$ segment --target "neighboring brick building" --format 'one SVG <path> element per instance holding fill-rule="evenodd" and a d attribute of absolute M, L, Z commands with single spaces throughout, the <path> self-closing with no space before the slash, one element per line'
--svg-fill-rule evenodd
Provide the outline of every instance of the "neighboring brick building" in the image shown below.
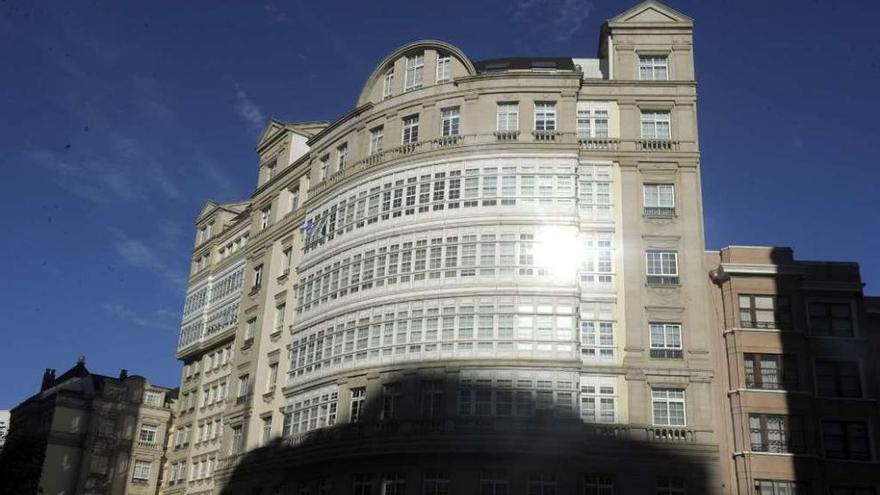
<path fill-rule="evenodd" d="M 728 479 L 736 494 L 786 494 L 875 495 L 880 478 L 877 449 L 880 444 L 879 388 L 880 324 L 878 299 L 865 297 L 857 263 L 795 260 L 790 247 L 731 246 L 707 255 L 711 279 L 712 307 L 716 318 L 718 395 L 726 410 L 719 418 L 728 434 L 722 441 L 722 451 L 730 461 Z"/>

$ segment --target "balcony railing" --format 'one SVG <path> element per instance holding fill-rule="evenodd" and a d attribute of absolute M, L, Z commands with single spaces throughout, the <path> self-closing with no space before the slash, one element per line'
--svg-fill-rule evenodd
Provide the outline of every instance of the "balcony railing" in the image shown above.
<path fill-rule="evenodd" d="M 503 142 L 534 143 L 553 143 L 573 145 L 584 151 L 607 152 L 624 152 L 639 151 L 662 152 L 680 151 L 683 145 L 680 141 L 649 139 L 635 139 L 625 140 L 617 138 L 579 138 L 575 132 L 563 132 L 556 130 L 535 130 L 524 137 L 520 131 L 498 131 L 482 134 L 465 134 L 441 137 L 402 145 L 374 152 L 362 159 L 354 162 L 311 187 L 310 192 L 313 196 L 352 175 L 378 165 L 398 158 L 416 154 L 463 146 L 486 145 Z"/>
<path fill-rule="evenodd" d="M 138 440 L 136 443 L 137 447 L 149 449 L 158 450 L 160 449 L 160 446 L 155 442 L 151 442 Z"/>
<path fill-rule="evenodd" d="M 655 207 L 645 206 L 644 209 L 644 214 L 646 217 L 665 218 L 670 218 L 675 216 L 675 209 L 671 207 Z"/>
<path fill-rule="evenodd" d="M 518 140 L 519 135 L 519 131 L 510 130 L 508 131 L 496 131 L 494 134 L 497 140 L 501 142 L 510 141 L 514 141 Z"/>
<path fill-rule="evenodd" d="M 648 437 L 648 441 L 672 443 L 696 443 L 695 431 L 681 427 L 671 427 L 653 426 L 647 428 Z"/>
<path fill-rule="evenodd" d="M 662 152 L 675 151 L 679 151 L 680 147 L 680 142 L 671 140 L 661 139 L 641 139 L 636 142 L 637 147 L 637 151 L 658 151 Z"/>
<path fill-rule="evenodd" d="M 673 359 L 681 359 L 683 356 L 683 351 L 680 349 L 667 349 L 652 348 L 650 351 L 650 358 Z"/>
<path fill-rule="evenodd" d="M 536 130 L 532 132 L 535 141 L 544 142 L 555 142 L 561 134 L 560 132 L 553 130 Z"/>
<path fill-rule="evenodd" d="M 647 275 L 647 281 L 648 285 L 657 286 L 675 286 L 679 285 L 679 278 L 680 277 L 676 276 Z"/>
<path fill-rule="evenodd" d="M 284 438 L 285 445 L 294 446 L 308 442 L 330 440 L 355 440 L 367 437 L 379 437 L 420 436 L 488 433 L 495 432 L 507 434 L 512 431 L 523 432 L 532 431 L 536 432 L 557 431 L 574 434 L 579 433 L 639 441 L 694 444 L 698 441 L 696 429 L 684 427 L 656 426 L 616 424 L 583 423 L 573 418 L 549 423 L 524 421 L 510 418 L 476 417 L 446 418 L 348 423 L 297 434 Z"/>
<path fill-rule="evenodd" d="M 617 151 L 619 148 L 620 140 L 613 138 L 595 138 L 579 137 L 578 142 L 582 150 Z"/>

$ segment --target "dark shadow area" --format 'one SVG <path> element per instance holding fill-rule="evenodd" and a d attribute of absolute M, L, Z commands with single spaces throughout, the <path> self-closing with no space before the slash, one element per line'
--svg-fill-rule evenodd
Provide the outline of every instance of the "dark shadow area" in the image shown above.
<path fill-rule="evenodd" d="M 367 399 L 361 421 L 348 423 L 348 405 L 341 400 L 336 424 L 301 434 L 294 434 L 247 453 L 225 474 L 222 465 L 217 480 L 223 495 L 330 494 L 384 495 L 401 494 L 543 494 L 684 494 L 714 493 L 709 474 L 717 468 L 717 447 L 699 444 L 693 432 L 684 428 L 642 427 L 614 424 L 584 423 L 573 401 L 570 408 L 559 408 L 545 403 L 514 401 L 516 391 L 508 388 L 469 386 L 447 381 L 443 390 L 467 390 L 460 396 L 441 395 L 437 417 L 424 410 L 423 380 L 411 377 L 393 381 L 403 390 L 392 414 L 382 393 Z M 460 408 L 495 414 L 479 416 L 458 414 Z M 669 491 L 657 490 L 668 484 Z"/>

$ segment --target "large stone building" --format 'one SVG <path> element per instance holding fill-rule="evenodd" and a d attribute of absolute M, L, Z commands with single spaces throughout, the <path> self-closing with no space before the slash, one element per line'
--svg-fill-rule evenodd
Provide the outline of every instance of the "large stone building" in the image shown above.
<path fill-rule="evenodd" d="M 446 493 L 606 493 L 612 485 L 622 493 L 705 493 L 722 488 L 715 420 L 722 411 L 713 394 L 713 334 L 706 291 L 691 19 L 650 0 L 603 24 L 596 58 L 510 58 L 474 62 L 458 48 L 438 40 L 403 45 L 383 59 L 368 77 L 353 110 L 333 122 L 271 123 L 260 138 L 258 183 L 249 201 L 226 205 L 208 204 L 197 220 L 198 233 L 177 353 L 184 363 L 179 414 L 169 454 L 163 493 Z"/>
<path fill-rule="evenodd" d="M 864 298 L 862 281 L 856 263 L 811 262 L 795 260 L 790 248 L 734 246 L 707 255 L 712 284 L 712 307 L 719 332 L 716 367 L 719 399 L 726 407 L 719 419 L 723 424 L 722 450 L 732 463 L 728 483 L 736 489 L 730 493 L 787 494 L 874 495 L 880 481 L 877 447 L 880 443 L 879 356 L 880 327 L 878 298 Z"/>
<path fill-rule="evenodd" d="M 876 432 L 876 373 L 859 338 L 875 334 L 879 303 L 862 297 L 852 266 L 794 262 L 789 252 L 730 248 L 707 257 L 704 247 L 691 19 L 661 4 L 648 0 L 602 25 L 596 58 L 514 58 L 474 61 L 454 46 L 435 40 L 403 45 L 383 59 L 368 76 L 353 110 L 332 122 L 270 123 L 257 143 L 258 182 L 249 200 L 222 205 L 209 202 L 200 214 L 177 355 L 184 363 L 178 412 L 164 477 L 163 493 L 309 494 L 599 494 L 806 493 L 837 487 L 833 494 L 869 494 L 876 456 L 831 460 L 840 449 L 852 455 L 851 441 Z M 849 301 L 822 306 L 832 327 L 847 304 L 858 339 L 833 339 L 813 333 L 781 333 L 766 325 L 767 308 L 788 293 L 792 322 L 804 328 L 820 324 L 819 302 Z M 805 452 L 779 452 L 778 424 L 790 425 L 788 407 L 802 419 Z M 788 354 L 800 354 L 797 391 L 769 390 L 770 365 L 789 368 Z M 851 350 L 859 364 L 861 396 L 833 399 L 812 385 L 852 387 L 853 367 L 836 363 Z M 851 464 L 854 478 L 841 480 Z"/>
<path fill-rule="evenodd" d="M 54 369 L 46 369 L 40 391 L 11 410 L 10 432 L 0 462 L 0 492 L 21 495 L 43 494 L 48 495 L 154 495 L 158 492 L 168 429 L 172 420 L 172 404 L 177 390 L 153 385 L 145 378 L 122 371 L 117 378 L 89 372 L 82 356 L 75 366 L 56 378 Z"/>

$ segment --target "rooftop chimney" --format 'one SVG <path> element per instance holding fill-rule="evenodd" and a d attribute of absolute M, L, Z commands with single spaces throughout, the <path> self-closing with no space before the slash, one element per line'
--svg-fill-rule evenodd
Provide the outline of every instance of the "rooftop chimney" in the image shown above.
<path fill-rule="evenodd" d="M 122 380 L 126 379 L 128 376 L 128 370 L 126 369 L 121 369 L 120 373 L 119 374 L 119 379 Z"/>
<path fill-rule="evenodd" d="M 53 386 L 55 379 L 55 369 L 47 368 L 46 369 L 42 378 L 41 392 Z"/>

